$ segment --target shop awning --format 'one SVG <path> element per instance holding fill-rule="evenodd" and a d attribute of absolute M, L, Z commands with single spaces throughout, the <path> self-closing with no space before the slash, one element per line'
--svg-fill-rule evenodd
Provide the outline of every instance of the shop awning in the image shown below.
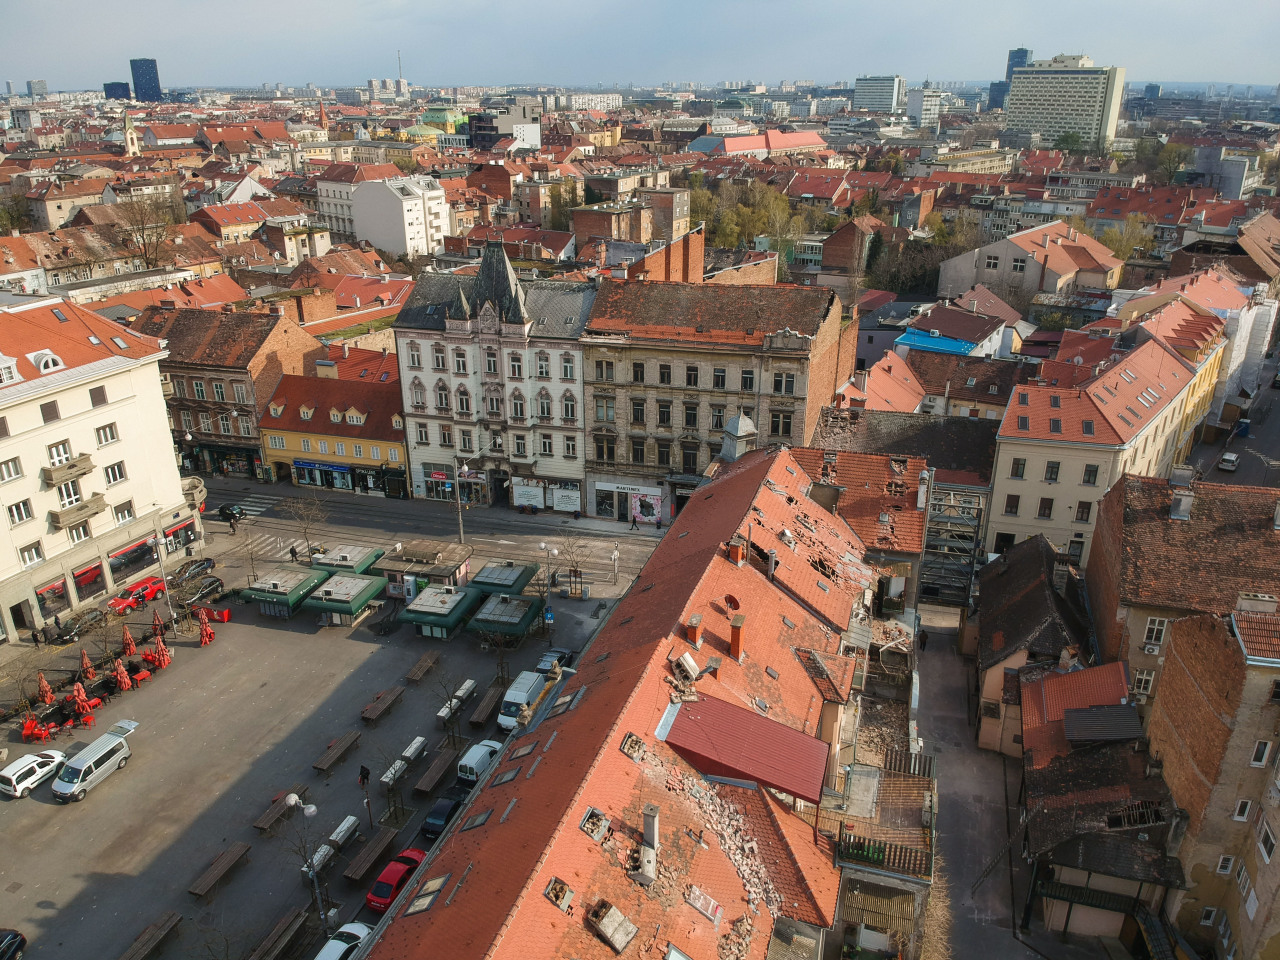
<path fill-rule="evenodd" d="M 484 593 L 495 594 L 519 595 L 532 580 L 540 568 L 538 564 L 521 565 L 510 561 L 495 561 L 487 564 L 471 578 L 471 584 Z"/>
<path fill-rule="evenodd" d="M 170 537 L 183 528 L 194 526 L 194 519 L 189 519 L 185 521 L 165 530 L 165 536 Z"/>

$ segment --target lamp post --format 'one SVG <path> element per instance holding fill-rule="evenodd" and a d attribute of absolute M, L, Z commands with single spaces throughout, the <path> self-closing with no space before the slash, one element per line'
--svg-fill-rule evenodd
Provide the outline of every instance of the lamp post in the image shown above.
<path fill-rule="evenodd" d="M 147 539 L 147 544 L 154 549 L 160 566 L 161 577 L 164 582 L 165 590 L 164 595 L 169 614 L 170 621 L 176 631 L 176 619 L 171 600 L 171 592 L 164 566 L 163 553 L 159 537 L 153 535 Z"/>
<path fill-rule="evenodd" d="M 549 545 L 543 540 L 539 545 L 539 550 L 543 552 L 546 558 L 547 570 L 544 580 L 545 587 L 544 594 L 544 608 L 542 622 L 542 627 L 544 634 L 548 633 L 546 615 L 546 609 L 550 603 L 550 594 L 553 573 L 552 566 L 552 561 L 559 556 L 559 549 Z"/>
<path fill-rule="evenodd" d="M 460 486 L 461 476 L 464 465 L 478 458 L 489 454 L 494 449 L 491 447 L 482 449 L 465 458 L 460 455 L 454 454 L 455 466 L 455 476 L 454 480 L 455 502 L 457 512 L 460 544 L 465 544 L 465 537 L 463 523 L 463 506 L 460 493 Z"/>
<path fill-rule="evenodd" d="M 314 863 L 314 856 L 315 852 L 311 844 L 308 830 L 304 827 L 302 834 L 303 853 L 306 858 L 306 865 L 312 881 L 313 891 L 321 925 L 322 937 L 327 940 L 329 936 L 328 924 L 317 873 Z M 304 803 L 297 793 L 290 793 L 285 798 L 287 805 L 292 808 L 300 809 L 306 818 L 313 818 L 318 812 L 318 807 L 313 804 Z"/>

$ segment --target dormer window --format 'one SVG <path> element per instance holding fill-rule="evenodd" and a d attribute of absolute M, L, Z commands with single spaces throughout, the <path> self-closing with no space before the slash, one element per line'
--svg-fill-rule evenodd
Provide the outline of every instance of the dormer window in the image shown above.
<path fill-rule="evenodd" d="M 302 420 L 306 421 L 310 420 L 314 411 L 314 408 L 305 407 L 301 407 L 299 411 L 299 415 Z"/>
<path fill-rule="evenodd" d="M 15 359 L 0 355 L 0 384 L 16 382 L 22 379 L 17 370 Z"/>
<path fill-rule="evenodd" d="M 284 404 L 270 404 L 270 413 L 272 417 L 277 417 L 281 416 L 284 410 Z"/>
<path fill-rule="evenodd" d="M 330 414 L 331 422 L 336 423 L 341 423 L 343 418 L 342 412 L 336 409 L 332 409 Z"/>
<path fill-rule="evenodd" d="M 392 418 L 393 429 L 400 430 L 398 429 L 403 429 L 403 423 L 402 419 L 398 414 Z"/>
<path fill-rule="evenodd" d="M 355 411 L 348 411 L 346 415 L 346 422 L 351 425 L 361 425 L 364 421 L 364 415 L 361 414 Z"/>

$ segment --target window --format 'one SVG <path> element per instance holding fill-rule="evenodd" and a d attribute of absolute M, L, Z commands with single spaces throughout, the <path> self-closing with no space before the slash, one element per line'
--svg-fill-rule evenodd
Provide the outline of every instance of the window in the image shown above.
<path fill-rule="evenodd" d="M 1026 416 L 1017 416 L 1017 429 L 1021 431 L 1029 431 L 1029 418 Z"/>
<path fill-rule="evenodd" d="M 545 379 L 550 377 L 550 362 L 548 357 L 540 354 L 537 358 L 537 377 Z"/>
<path fill-rule="evenodd" d="M 549 419 L 551 416 L 552 402 L 549 394 L 543 393 L 538 398 L 538 413 L 539 417 Z"/>
<path fill-rule="evenodd" d="M 284 436 L 275 435 L 269 435 L 268 438 L 269 447 L 273 449 L 286 449 L 286 444 Z"/>
<path fill-rule="evenodd" d="M 641 464 L 645 463 L 645 454 L 646 442 L 642 439 L 631 439 L 631 462 Z"/>
<path fill-rule="evenodd" d="M 632 382 L 640 384 L 644 383 L 645 379 L 645 363 L 637 361 L 632 363 Z"/>
<path fill-rule="evenodd" d="M 1029 405 L 1029 394 L 1025 392 L 1020 392 L 1018 395 L 1018 405 Z"/>
<path fill-rule="evenodd" d="M 233 390 L 234 401 L 239 404 L 247 404 L 248 401 L 246 385 L 238 382 L 232 384 Z"/>
<path fill-rule="evenodd" d="M 194 423 L 191 412 L 186 410 L 182 410 L 180 415 L 183 428 L 188 431 L 192 430 L 194 427 Z"/>
<path fill-rule="evenodd" d="M 711 408 L 711 429 L 716 430 L 723 430 L 725 421 L 724 412 L 725 414 L 725 408 L 721 406 L 715 406 Z"/>
<path fill-rule="evenodd" d="M 576 419 L 576 398 L 571 394 L 565 396 L 562 400 L 562 419 L 566 421 L 572 421 Z"/>
<path fill-rule="evenodd" d="M 490 435 L 490 450 L 492 451 L 501 452 L 503 448 L 503 442 L 502 433 L 493 430 Z"/>
<path fill-rule="evenodd" d="M 318 452 L 324 454 L 328 454 L 329 450 L 328 440 L 320 440 L 318 446 L 319 447 Z"/>
<path fill-rule="evenodd" d="M 377 460 L 381 460 L 381 448 L 377 445 L 371 446 L 370 455 L 371 459 Z"/>
<path fill-rule="evenodd" d="M 1052 519 L 1053 504 L 1054 502 L 1052 498 L 1041 498 L 1039 503 L 1038 514 L 1038 518 L 1043 519 Z"/>
<path fill-rule="evenodd" d="M 614 365 L 613 361 L 603 360 L 597 360 L 595 365 L 596 371 L 596 380 L 601 381 L 608 381 L 612 382 L 614 379 Z"/>
<path fill-rule="evenodd" d="M 697 404 L 684 404 L 684 426 L 695 430 L 698 426 L 698 418 L 699 408 Z"/>
<path fill-rule="evenodd" d="M 521 394 L 517 393 L 512 395 L 511 402 L 511 417 L 514 419 L 523 420 L 526 415 L 526 409 L 525 400 Z"/>
<path fill-rule="evenodd" d="M 571 380 L 575 378 L 575 363 L 572 356 L 564 356 L 562 359 L 562 379 L 567 379 Z"/>
<path fill-rule="evenodd" d="M 671 403 L 668 401 L 658 401 L 657 405 L 658 417 L 658 426 L 670 427 L 672 422 L 671 417 Z"/>
<path fill-rule="evenodd" d="M 80 503 L 82 498 L 78 480 L 71 480 L 58 485 L 56 489 L 61 509 Z"/>
<path fill-rule="evenodd" d="M 726 389 L 727 375 L 725 368 L 714 368 L 713 373 L 713 389 L 722 390 Z"/>
<path fill-rule="evenodd" d="M 47 423 L 56 422 L 61 418 L 57 401 L 48 401 L 40 405 L 40 409 L 42 417 L 42 422 Z"/>
<path fill-rule="evenodd" d="M 1258 844 L 1265 860 L 1268 864 L 1271 860 L 1276 848 L 1276 841 L 1273 833 L 1267 823 L 1264 820 L 1260 825 Z"/>
<path fill-rule="evenodd" d="M 1062 422 L 1060 418 L 1050 418 L 1049 423 L 1049 429 L 1051 433 L 1062 434 Z"/>
<path fill-rule="evenodd" d="M 204 412 L 200 414 L 200 431 L 207 433 L 212 433 L 212 414 Z"/>
<path fill-rule="evenodd" d="M 682 444 L 682 472 L 689 474 L 696 474 L 699 470 L 698 456 L 699 448 L 697 444 Z"/>
<path fill-rule="evenodd" d="M 332 423 L 342 423 L 343 416 L 340 410 L 333 409 L 330 415 Z"/>
<path fill-rule="evenodd" d="M 225 402 L 225 385 L 221 382 L 214 382 L 212 385 L 213 396 L 216 401 Z"/>
<path fill-rule="evenodd" d="M 201 380 L 195 380 L 192 382 L 193 390 L 193 394 L 196 399 L 204 400 L 206 397 L 205 383 Z"/>
<path fill-rule="evenodd" d="M 1013 273 L 1025 273 L 1026 267 L 1026 259 L 1014 257 L 1012 261 L 1011 269 Z"/>
<path fill-rule="evenodd" d="M 95 408 L 107 404 L 107 400 L 106 391 L 104 386 L 95 386 L 90 389 L 90 396 L 91 406 Z"/>
<path fill-rule="evenodd" d="M 1086 436 L 1092 436 L 1095 434 L 1094 425 L 1094 421 L 1090 419 L 1082 420 L 1082 433 Z"/>
<path fill-rule="evenodd" d="M 421 369 L 421 349 L 417 342 L 412 341 L 408 344 L 407 351 L 407 363 L 410 368 Z"/>
<path fill-rule="evenodd" d="M 311 452 L 311 439 L 303 437 L 300 441 L 300 449 L 304 452 Z"/>
<path fill-rule="evenodd" d="M 996 255 L 987 255 L 986 260 L 986 269 L 993 270 L 999 268 L 1000 258 Z"/>
<path fill-rule="evenodd" d="M 473 435 L 471 430 L 461 430 L 459 434 L 459 449 L 466 452 L 473 451 Z"/>
<path fill-rule="evenodd" d="M 1008 494 L 1006 498 L 1004 510 L 1004 515 L 1017 516 L 1020 504 L 1020 495 Z"/>
<path fill-rule="evenodd" d="M 25 567 L 30 567 L 43 562 L 44 558 L 41 543 L 37 540 L 36 542 L 23 547 L 19 551 L 21 564 Z"/>
<path fill-rule="evenodd" d="M 513 437 L 514 455 L 521 457 L 526 456 L 526 437 L 522 434 L 515 434 Z"/>
<path fill-rule="evenodd" d="M 47 450 L 51 466 L 58 466 L 66 463 L 72 459 L 72 454 L 69 441 L 63 441 L 49 446 Z"/>
<path fill-rule="evenodd" d="M 544 434 L 540 434 L 540 452 L 542 456 L 553 456 L 553 438 L 552 434 Z"/>
<path fill-rule="evenodd" d="M 509 370 L 511 378 L 519 379 L 522 378 L 522 369 L 523 371 L 522 357 L 518 354 L 512 354 L 509 358 Z"/>
<path fill-rule="evenodd" d="M 500 418 L 502 411 L 502 397 L 491 396 L 487 398 L 487 405 L 488 413 L 491 418 Z"/>
<path fill-rule="evenodd" d="M 659 364 L 659 384 L 670 385 L 672 382 L 671 364 Z"/>
<path fill-rule="evenodd" d="M 564 457 L 576 458 L 577 454 L 576 447 L 576 438 L 571 436 L 566 436 L 564 439 Z"/>
<path fill-rule="evenodd" d="M 645 420 L 645 401 L 641 399 L 633 399 L 631 402 L 631 422 L 635 424 L 644 424 Z"/>
<path fill-rule="evenodd" d="M 467 374 L 467 368 L 466 355 L 460 351 L 454 355 L 454 372 L 457 374 Z"/>
<path fill-rule="evenodd" d="M 741 373 L 740 383 L 741 382 L 741 391 L 754 391 L 754 370 L 748 369 L 744 369 Z"/>
<path fill-rule="evenodd" d="M 33 514 L 29 500 L 24 500 L 17 503 L 10 505 L 7 509 L 10 524 L 15 526 L 33 518 Z"/>
<path fill-rule="evenodd" d="M 1242 899 L 1247 897 L 1252 886 L 1252 879 L 1246 866 L 1243 862 L 1238 865 L 1235 876 L 1236 882 L 1241 894 Z"/>
<path fill-rule="evenodd" d="M 389 447 L 388 452 L 389 461 L 394 463 L 399 462 L 400 458 L 399 447 Z M 339 446 L 343 446 L 341 443 Z"/>
<path fill-rule="evenodd" d="M 452 433 L 452 428 L 448 425 L 441 425 L 439 429 L 440 435 L 440 443 L 444 446 L 452 446 L 453 442 Z M 357 444 L 354 448 L 355 457 L 363 457 L 362 445 Z"/>
<path fill-rule="evenodd" d="M 70 541 L 74 544 L 89 539 L 91 533 L 89 523 L 86 521 L 68 528 L 68 533 Z"/>
<path fill-rule="evenodd" d="M 246 416 L 241 416 L 238 421 L 240 435 L 244 437 L 252 436 L 253 430 L 253 422 Z"/>
<path fill-rule="evenodd" d="M 1200 925 L 1207 926 L 1212 926 L 1215 920 L 1217 912 L 1216 908 L 1210 907 L 1203 907 L 1200 919 Z"/>
<path fill-rule="evenodd" d="M 795 377 L 793 373 L 774 373 L 773 393 L 777 394 L 794 395 Z"/>
<path fill-rule="evenodd" d="M 699 384 L 699 367 L 692 365 L 686 365 L 686 387 L 697 387 Z"/>
<path fill-rule="evenodd" d="M 1167 625 L 1167 619 L 1163 618 L 1150 617 L 1147 622 L 1144 643 L 1147 644 L 1157 645 L 1161 644 L 1164 638 Z"/>
<path fill-rule="evenodd" d="M 1140 669 L 1135 671 L 1134 675 L 1133 692 L 1139 694 L 1149 694 L 1152 688 L 1156 672 L 1152 669 Z"/>
<path fill-rule="evenodd" d="M 186 399 L 186 381 L 181 379 L 172 381 L 175 393 L 175 397 L 182 399 Z"/>
<path fill-rule="evenodd" d="M 1238 800 L 1231 818 L 1237 821 L 1247 821 L 1252 807 L 1252 801 L 1247 798 Z"/>
<path fill-rule="evenodd" d="M 595 455 L 597 460 L 611 462 L 615 460 L 615 439 L 610 436 L 597 436 L 595 439 Z"/>
<path fill-rule="evenodd" d="M 231 421 L 231 417 L 227 414 L 221 414 L 218 419 L 220 432 L 223 434 L 232 434 Z"/>
<path fill-rule="evenodd" d="M 1010 471 L 1010 477 L 1019 479 L 1024 478 L 1025 474 L 1026 461 L 1025 458 L 1013 458 Z"/>
<path fill-rule="evenodd" d="M 615 401 L 613 397 L 597 396 L 595 399 L 595 407 L 596 405 L 595 417 L 597 421 L 611 422 L 615 420 Z"/>
<path fill-rule="evenodd" d="M 1217 874 L 1229 874 L 1234 866 L 1234 856 L 1225 855 L 1219 857 L 1218 863 L 1216 869 Z"/>
<path fill-rule="evenodd" d="M 792 413 L 776 412 L 771 412 L 771 435 L 789 437 L 791 437 Z"/>
<path fill-rule="evenodd" d="M 424 423 L 416 424 L 416 433 L 417 443 L 424 445 L 429 445 L 429 425 Z"/>
<path fill-rule="evenodd" d="M 1096 485 L 1098 476 L 1099 466 L 1090 464 L 1085 466 L 1082 481 L 1083 485 Z"/>
<path fill-rule="evenodd" d="M 487 351 L 485 355 L 485 372 L 488 374 L 498 374 L 498 360 L 496 352 L 492 351 Z"/>
<path fill-rule="evenodd" d="M 457 397 L 457 411 L 461 414 L 470 414 L 471 410 L 470 398 L 467 390 L 460 390 Z"/>
<path fill-rule="evenodd" d="M 1054 461 L 1047 461 L 1045 469 L 1044 478 L 1045 482 L 1058 482 L 1060 467 L 1060 462 Z"/>
<path fill-rule="evenodd" d="M 437 387 L 436 394 L 436 404 L 438 408 L 448 408 L 450 405 L 450 397 L 448 388 L 442 384 Z"/>
<path fill-rule="evenodd" d="M 134 515 L 132 505 L 132 500 L 120 504 L 114 507 L 114 515 L 117 525 L 123 524 L 133 519 Z"/>
<path fill-rule="evenodd" d="M 671 465 L 671 441 L 661 440 L 657 442 L 657 466 L 668 467 Z"/>
<path fill-rule="evenodd" d="M 1258 767 L 1265 766 L 1270 750 L 1270 741 L 1262 740 L 1257 740 L 1255 745 L 1250 763 L 1251 766 Z"/>
<path fill-rule="evenodd" d="M 1085 523 L 1090 521 L 1092 504 L 1087 501 L 1080 501 L 1077 506 L 1075 521 Z"/>
<path fill-rule="evenodd" d="M 432 351 L 433 363 L 433 369 L 441 371 L 446 370 L 446 350 L 441 346 L 435 346 Z M 413 351 L 414 347 L 411 343 L 410 363 L 411 367 L 415 365 Z M 416 365 L 420 366 L 421 362 L 419 357 Z"/>

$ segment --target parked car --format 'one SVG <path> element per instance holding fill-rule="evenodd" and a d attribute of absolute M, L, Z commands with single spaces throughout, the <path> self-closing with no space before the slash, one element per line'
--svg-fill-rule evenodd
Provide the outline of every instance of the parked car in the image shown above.
<path fill-rule="evenodd" d="M 114 576 L 119 571 L 148 565 L 155 562 L 157 558 L 154 548 L 149 544 L 144 542 L 138 544 L 124 552 L 109 558 L 108 564 Z"/>
<path fill-rule="evenodd" d="M 245 510 L 239 504 L 225 504 L 219 507 L 218 514 L 221 519 L 225 521 L 239 521 L 244 519 L 247 515 Z"/>
<path fill-rule="evenodd" d="M 426 856 L 426 851 L 415 848 L 407 848 L 391 860 L 384 868 L 366 897 L 366 905 L 375 912 L 381 913 L 385 912 L 408 881 L 413 872 Z"/>
<path fill-rule="evenodd" d="M 224 581 L 216 576 L 205 576 L 194 582 L 184 585 L 180 602 L 189 605 L 202 601 L 211 601 L 221 596 L 225 589 Z"/>
<path fill-rule="evenodd" d="M 62 627 L 56 638 L 59 643 L 72 643 L 102 626 L 106 623 L 107 617 L 105 612 L 97 608 L 88 608 L 67 617 L 60 618 Z"/>
<path fill-rule="evenodd" d="M 24 935 L 14 929 L 0 929 L 0 960 L 20 960 L 27 945 L 27 940 Z"/>
<path fill-rule="evenodd" d="M 216 565 L 216 561 L 209 558 L 188 560 L 180 566 L 176 572 L 168 577 L 169 582 L 174 585 L 181 584 L 194 579 L 203 574 L 210 572 Z"/>
<path fill-rule="evenodd" d="M 109 601 L 108 606 L 112 612 L 118 615 L 123 615 L 158 597 L 163 597 L 165 593 L 166 582 L 158 576 L 149 576 L 130 585 Z"/>
<path fill-rule="evenodd" d="M 1273 378 L 1271 385 L 1273 389 L 1280 389 L 1280 372 L 1277 372 Z"/>
<path fill-rule="evenodd" d="M 1237 454 L 1228 452 L 1223 454 L 1217 465 L 1218 470 L 1233 472 L 1237 470 L 1239 463 L 1239 455 Z"/>
<path fill-rule="evenodd" d="M 563 667 L 571 666 L 574 656 L 574 652 L 565 648 L 552 648 L 543 653 L 534 670 L 544 674 L 550 672 L 553 666 L 557 663 Z"/>
<path fill-rule="evenodd" d="M 24 755 L 0 770 L 0 792 L 16 798 L 26 798 L 33 788 L 58 773 L 66 762 L 66 754 L 57 750 L 47 750 L 39 753 Z"/>
<path fill-rule="evenodd" d="M 452 790 L 435 801 L 429 811 L 426 819 L 420 828 L 420 833 L 428 846 L 432 844 L 442 835 L 459 811 L 465 798 L 466 793 L 456 793 Z"/>
<path fill-rule="evenodd" d="M 353 955 L 360 946 L 364 942 L 370 937 L 373 931 L 369 925 L 358 922 L 352 922 L 343 925 L 332 935 L 316 956 L 314 960 L 346 960 Z"/>

